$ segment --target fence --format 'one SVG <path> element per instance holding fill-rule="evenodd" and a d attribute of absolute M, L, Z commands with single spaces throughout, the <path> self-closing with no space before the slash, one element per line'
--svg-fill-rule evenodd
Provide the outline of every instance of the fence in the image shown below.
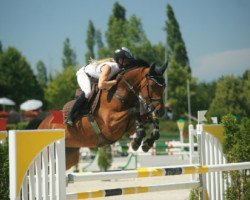
<path fill-rule="evenodd" d="M 83 181 L 119 178 L 137 178 L 161 176 L 185 174 L 199 174 L 199 181 L 195 180 L 195 175 L 190 182 L 172 184 L 148 186 L 143 186 L 90 191 L 65 195 L 66 187 L 64 137 L 64 130 L 44 130 L 22 131 L 9 131 L 9 146 L 10 168 L 10 199 L 58 199 L 62 200 L 66 199 L 89 198 L 140 193 L 177 189 L 184 189 L 198 187 L 202 187 L 202 199 L 223 199 L 223 194 L 226 187 L 222 176 L 221 171 L 250 169 L 250 162 L 225 164 L 226 160 L 222 153 L 221 142 L 223 135 L 223 127 L 218 125 L 197 125 L 196 131 L 193 126 L 189 126 L 189 132 L 190 142 L 189 146 L 190 152 L 190 165 L 186 166 L 177 166 L 158 168 L 146 168 L 130 171 L 99 173 L 86 175 L 72 174 L 68 175 L 69 181 Z M 194 140 L 197 135 L 198 139 L 198 144 L 200 163 L 193 165 Z"/>

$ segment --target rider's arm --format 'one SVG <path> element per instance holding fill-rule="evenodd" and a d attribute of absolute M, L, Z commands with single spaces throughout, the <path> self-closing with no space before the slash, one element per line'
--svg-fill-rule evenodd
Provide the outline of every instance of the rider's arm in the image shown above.
<path fill-rule="evenodd" d="M 101 89 L 107 89 L 107 90 L 111 88 L 111 87 L 117 83 L 117 81 L 115 80 L 108 81 L 108 77 L 111 71 L 111 69 L 109 65 L 104 65 L 103 67 L 102 65 L 101 72 L 98 83 L 98 88 Z"/>

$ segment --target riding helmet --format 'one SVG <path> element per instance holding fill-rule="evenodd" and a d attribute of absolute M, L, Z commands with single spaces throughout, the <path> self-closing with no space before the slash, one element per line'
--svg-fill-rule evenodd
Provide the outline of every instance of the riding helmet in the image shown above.
<path fill-rule="evenodd" d="M 129 49 L 125 47 L 121 47 L 121 48 L 115 50 L 115 52 L 113 58 L 117 63 L 120 58 L 124 59 L 133 60 L 134 58 L 132 54 Z"/>

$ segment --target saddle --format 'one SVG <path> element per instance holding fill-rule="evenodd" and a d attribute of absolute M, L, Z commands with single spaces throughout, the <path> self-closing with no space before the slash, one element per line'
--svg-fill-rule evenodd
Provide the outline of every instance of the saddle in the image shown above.
<path fill-rule="evenodd" d="M 101 91 L 102 90 L 99 90 L 97 85 L 95 82 L 92 87 L 92 89 L 88 99 L 88 105 L 90 105 L 90 108 L 86 106 L 81 108 L 82 110 L 82 112 L 80 112 L 79 117 L 88 115 L 90 113 L 94 113 L 95 110 L 99 102 Z M 76 100 L 80 95 L 82 91 L 79 87 L 75 92 L 75 99 L 72 100 L 68 102 L 64 105 L 63 110 L 65 120 L 66 120 Z M 87 110 L 89 111 L 86 111 Z"/>
<path fill-rule="evenodd" d="M 91 124 L 97 135 L 97 141 L 98 139 L 97 146 L 100 147 L 101 147 L 108 144 L 112 144 L 114 142 L 107 139 L 102 135 L 98 126 L 94 119 L 93 115 L 91 114 L 95 111 L 100 100 L 101 92 L 102 91 L 98 89 L 98 86 L 95 82 L 92 87 L 92 89 L 90 95 L 88 99 L 88 103 L 90 106 L 90 111 L 88 112 L 85 111 L 85 112 L 78 114 L 80 115 L 76 117 L 79 118 L 80 118 L 84 116 L 87 116 L 89 121 Z M 64 120 L 66 120 L 76 100 L 71 100 L 64 105 L 63 110 L 64 116 Z M 81 94 L 81 90 L 82 89 L 78 88 L 75 94 L 76 98 Z M 84 108 L 83 109 L 84 111 Z"/>

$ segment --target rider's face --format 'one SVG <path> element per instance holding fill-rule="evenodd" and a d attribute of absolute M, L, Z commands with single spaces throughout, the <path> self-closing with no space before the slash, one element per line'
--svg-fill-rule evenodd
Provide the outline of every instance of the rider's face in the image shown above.
<path fill-rule="evenodd" d="M 117 62 L 119 67 L 120 67 L 127 65 L 129 63 L 128 59 L 120 58 L 119 58 L 118 62 Z"/>
<path fill-rule="evenodd" d="M 124 59 L 120 58 L 119 59 L 117 63 L 119 67 L 123 66 L 124 64 Z"/>

